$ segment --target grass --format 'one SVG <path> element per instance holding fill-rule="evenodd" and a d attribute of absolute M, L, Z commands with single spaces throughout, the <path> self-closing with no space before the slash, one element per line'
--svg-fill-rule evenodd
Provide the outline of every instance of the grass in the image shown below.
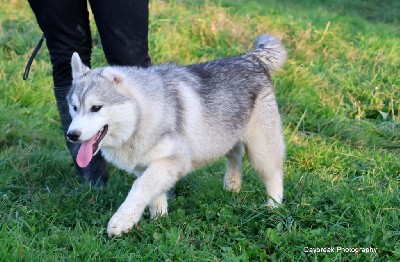
<path fill-rule="evenodd" d="M 26 1 L 1 1 L 0 29 L 0 261 L 56 261 L 61 260 L 84 261 L 247 261 L 251 260 L 312 261 L 400 261 L 400 84 L 398 77 L 400 58 L 400 3 L 394 0 L 318 1 L 314 0 L 228 1 L 151 1 L 150 34 L 150 49 L 153 63 L 172 61 L 185 64 L 238 54 L 248 50 L 257 35 L 266 32 L 279 36 L 288 49 L 289 59 L 284 68 L 273 77 L 283 119 L 287 148 L 284 206 L 273 211 L 265 207 L 266 198 L 263 187 L 249 164 L 245 160 L 243 189 L 239 195 L 222 190 L 224 160 L 190 174 L 176 185 L 175 198 L 170 200 L 169 216 L 150 221 L 147 211 L 137 226 L 123 238 L 107 239 L 105 229 L 108 221 L 126 195 L 134 178 L 110 166 L 111 176 L 107 187 L 98 190 L 78 183 L 66 149 L 52 92 L 51 68 L 47 51 L 44 47 L 35 59 L 29 80 L 22 81 L 22 70 L 41 33 Z M 105 65 L 105 61 L 97 31 L 92 24 L 94 39 L 93 66 Z M 325 247 L 359 248 L 359 252 L 307 253 L 304 249 Z M 376 247 L 377 253 L 362 253 L 360 248 Z"/>

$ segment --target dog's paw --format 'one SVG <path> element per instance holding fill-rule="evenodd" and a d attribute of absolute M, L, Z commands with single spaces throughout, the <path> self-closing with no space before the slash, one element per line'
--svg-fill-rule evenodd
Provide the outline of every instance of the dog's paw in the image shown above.
<path fill-rule="evenodd" d="M 114 214 L 112 218 L 110 220 L 107 227 L 107 232 L 109 237 L 117 236 L 118 237 L 122 235 L 123 233 L 127 233 L 135 224 L 132 220 L 125 216 L 117 215 L 119 214 Z"/>
<path fill-rule="evenodd" d="M 168 207 L 167 196 L 164 194 L 160 196 L 152 201 L 149 206 L 150 215 L 151 219 L 153 219 L 157 217 L 167 215 L 168 211 Z"/>
<path fill-rule="evenodd" d="M 224 188 L 225 190 L 234 192 L 239 193 L 241 189 L 241 181 L 235 180 L 227 180 L 227 178 L 224 182 Z"/>
<path fill-rule="evenodd" d="M 279 197 L 278 201 L 275 200 L 271 198 L 270 197 L 267 201 L 267 204 L 266 204 L 269 208 L 273 209 L 279 207 L 281 205 L 282 201 L 281 197 L 280 199 Z"/>
<path fill-rule="evenodd" d="M 150 212 L 150 217 L 151 219 L 155 219 L 162 216 L 166 216 L 168 214 L 167 207 L 165 206 L 159 206 L 155 207 L 151 207 L 149 208 Z"/>

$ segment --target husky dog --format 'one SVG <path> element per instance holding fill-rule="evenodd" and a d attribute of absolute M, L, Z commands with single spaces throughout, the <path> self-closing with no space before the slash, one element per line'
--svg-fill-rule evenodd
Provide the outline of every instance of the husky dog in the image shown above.
<path fill-rule="evenodd" d="M 282 202 L 283 194 L 283 166 L 285 150 L 280 117 L 270 74 L 280 68 L 286 60 L 286 51 L 280 41 L 269 35 L 260 35 L 255 44 L 255 49 L 239 56 L 186 66 L 171 64 L 157 65 L 145 69 L 134 67 L 107 67 L 90 69 L 83 64 L 78 54 L 74 53 L 71 61 L 73 77 L 73 85 L 67 97 L 72 119 L 67 135 L 70 141 L 81 144 L 76 160 L 79 166 L 85 167 L 100 150 L 106 159 L 118 167 L 138 176 L 125 200 L 108 223 L 107 232 L 109 236 L 118 236 L 130 230 L 139 220 L 144 210 L 148 205 L 152 217 L 167 214 L 167 200 L 166 193 L 181 178 L 192 171 L 223 156 L 227 156 L 227 168 L 224 180 L 225 189 L 238 192 L 241 188 L 242 145 L 245 145 L 251 163 L 265 184 L 269 198 L 267 204 L 272 207 Z"/>

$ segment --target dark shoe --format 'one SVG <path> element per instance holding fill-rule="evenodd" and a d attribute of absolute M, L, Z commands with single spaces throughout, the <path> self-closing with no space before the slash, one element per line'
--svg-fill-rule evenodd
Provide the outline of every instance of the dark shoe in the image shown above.
<path fill-rule="evenodd" d="M 78 174 L 81 178 L 83 183 L 89 183 L 94 186 L 104 186 L 107 181 L 107 167 L 106 162 L 101 154 L 99 153 L 95 156 L 93 158 L 87 167 L 83 168 L 79 167 L 76 162 L 76 158 L 80 145 L 73 143 L 66 139 L 66 134 L 68 130 L 70 124 L 72 120 L 69 111 L 69 107 L 66 98 L 71 86 L 65 86 L 61 87 L 54 87 L 54 92 L 61 121 L 63 131 L 67 146 L 71 155 Z"/>

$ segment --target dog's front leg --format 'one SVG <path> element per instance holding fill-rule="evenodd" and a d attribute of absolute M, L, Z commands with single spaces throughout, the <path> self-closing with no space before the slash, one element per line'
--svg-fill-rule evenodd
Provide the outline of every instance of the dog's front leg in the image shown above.
<path fill-rule="evenodd" d="M 144 210 L 153 200 L 166 192 L 173 187 L 180 177 L 188 172 L 187 163 L 182 158 L 176 157 L 168 157 L 150 164 L 146 171 L 135 181 L 126 199 L 111 219 L 108 224 L 107 230 L 108 236 L 118 236 L 128 231 L 139 221 Z"/>

